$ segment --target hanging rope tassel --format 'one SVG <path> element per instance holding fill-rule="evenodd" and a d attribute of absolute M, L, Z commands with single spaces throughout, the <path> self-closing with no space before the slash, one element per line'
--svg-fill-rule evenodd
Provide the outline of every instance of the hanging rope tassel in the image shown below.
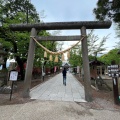
<path fill-rule="evenodd" d="M 47 58 L 47 52 L 45 50 L 44 54 L 44 58 Z"/>
<path fill-rule="evenodd" d="M 64 58 L 64 54 L 62 54 L 62 61 L 66 60 Z"/>
<path fill-rule="evenodd" d="M 54 62 L 58 62 L 58 55 L 56 55 L 55 58 Z"/>
<path fill-rule="evenodd" d="M 67 52 L 67 57 L 70 58 L 70 51 Z"/>
<path fill-rule="evenodd" d="M 49 56 L 49 61 L 53 61 L 52 55 Z"/>

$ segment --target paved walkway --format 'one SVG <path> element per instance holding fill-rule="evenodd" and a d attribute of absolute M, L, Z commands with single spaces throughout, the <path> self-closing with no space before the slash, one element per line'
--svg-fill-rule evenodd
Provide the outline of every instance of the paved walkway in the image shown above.
<path fill-rule="evenodd" d="M 81 102 L 85 102 L 84 88 L 76 79 L 72 74 L 68 72 L 67 74 L 66 87 L 64 84 L 63 86 L 63 82 L 62 73 L 58 74 L 54 77 L 47 81 L 42 84 L 41 84 L 36 87 L 32 89 L 30 93 L 31 99 L 48 100 L 66 101 L 72 101 Z"/>

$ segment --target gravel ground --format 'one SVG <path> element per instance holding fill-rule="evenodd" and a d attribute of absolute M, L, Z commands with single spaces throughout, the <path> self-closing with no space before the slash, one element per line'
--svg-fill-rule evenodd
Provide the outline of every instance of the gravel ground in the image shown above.
<path fill-rule="evenodd" d="M 113 110 L 120 110 L 120 105 L 118 105 L 114 104 L 113 91 L 110 91 L 110 90 L 105 87 L 107 86 L 103 86 L 99 88 L 101 89 L 97 91 L 94 89 L 92 89 L 93 101 L 88 103 L 79 103 L 81 104 L 85 107 L 91 108 L 94 109 L 98 109 Z M 81 83 L 84 85 L 84 83 L 82 79 L 80 79 L 79 75 L 75 75 L 76 79 Z M 112 81 L 111 83 L 108 79 L 108 84 L 112 89 Z"/>
<path fill-rule="evenodd" d="M 120 110 L 120 105 L 115 105 L 114 102 L 113 95 L 113 91 L 105 90 L 101 90 L 97 91 L 93 89 L 92 90 L 93 100 L 92 102 L 84 103 L 76 103 L 81 105 L 85 108 L 92 109 L 97 109 L 112 110 Z M 9 99 L 10 99 L 10 94 L 0 94 L 0 106 L 6 105 L 17 104 L 21 104 L 26 103 L 31 101 L 35 101 L 28 98 L 25 99 L 25 97 L 23 100 L 22 95 L 23 85 L 23 81 L 18 81 L 17 84 L 17 89 L 14 90 L 13 93 L 11 102 Z M 45 78 L 43 82 L 41 79 L 39 79 L 33 80 L 31 84 L 31 88 L 48 80 L 49 80 L 49 77 L 46 77 Z M 80 82 L 83 84 L 83 82 L 78 75 L 75 75 L 75 76 L 78 80 Z M 52 77 L 56 74 L 54 74 L 50 76 L 51 77 Z"/>

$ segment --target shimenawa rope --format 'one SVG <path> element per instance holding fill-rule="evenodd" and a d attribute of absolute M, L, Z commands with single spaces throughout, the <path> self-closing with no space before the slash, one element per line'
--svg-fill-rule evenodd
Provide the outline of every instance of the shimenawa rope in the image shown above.
<path fill-rule="evenodd" d="M 80 41 L 79 41 L 75 44 L 73 45 L 69 48 L 68 48 L 65 50 L 58 52 L 53 52 L 49 50 L 42 45 L 36 40 L 34 36 L 30 36 L 35 42 L 47 52 L 50 54 L 55 55 L 57 55 L 62 54 L 68 51 L 79 43 L 79 42 L 85 38 L 85 36 L 81 36 L 83 37 L 80 39 Z"/>

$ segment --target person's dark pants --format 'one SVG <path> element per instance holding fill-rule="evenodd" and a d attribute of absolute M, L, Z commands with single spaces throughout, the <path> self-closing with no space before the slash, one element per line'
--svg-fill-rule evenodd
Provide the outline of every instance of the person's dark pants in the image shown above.
<path fill-rule="evenodd" d="M 66 76 L 63 76 L 63 84 L 66 85 Z"/>

